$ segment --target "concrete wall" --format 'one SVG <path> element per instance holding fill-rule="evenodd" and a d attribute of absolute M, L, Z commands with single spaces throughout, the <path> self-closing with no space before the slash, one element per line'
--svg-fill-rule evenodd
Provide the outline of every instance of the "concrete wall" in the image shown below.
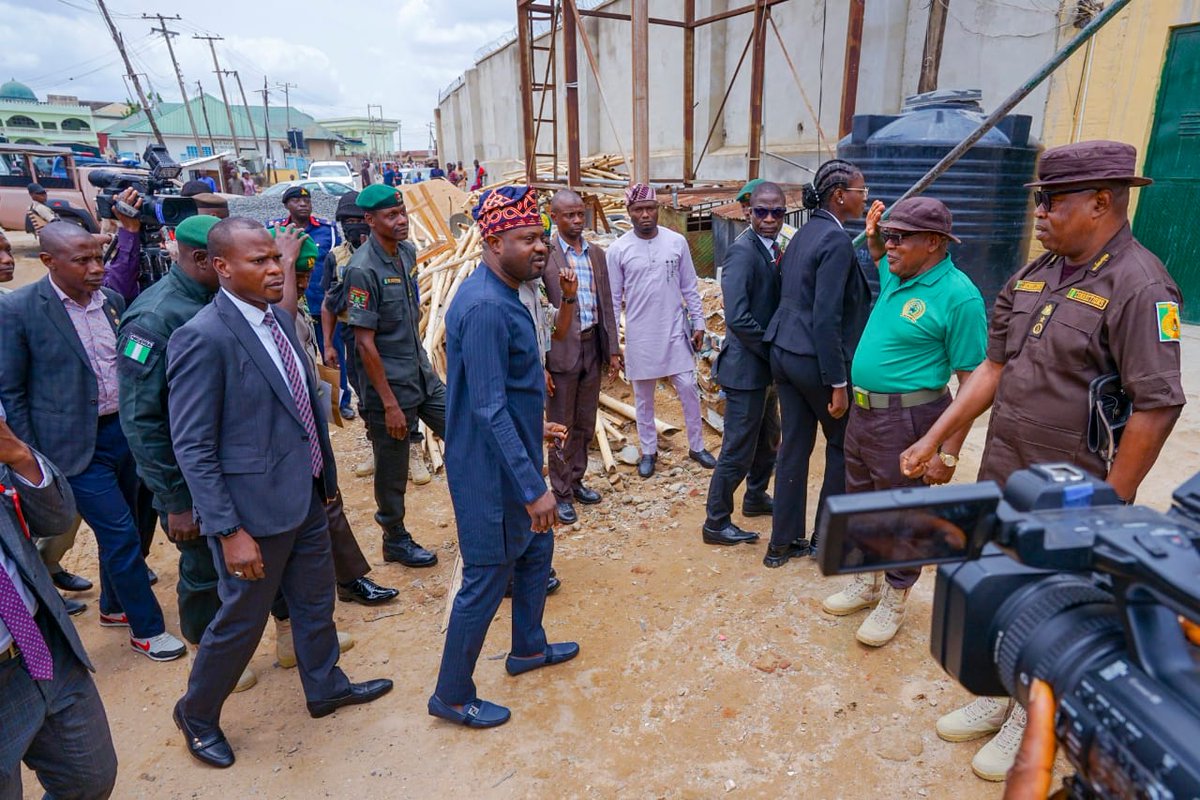
<path fill-rule="evenodd" d="M 807 107 L 773 31 L 768 30 L 764 112 L 764 149 L 813 166 L 836 148 L 849 5 L 841 0 L 788 0 L 771 11 L 819 123 Z M 1059 4 L 1051 0 L 955 0 L 950 7 L 940 72 L 942 88 L 981 88 L 988 107 L 1004 98 L 1053 52 L 1060 38 Z M 477 63 L 441 101 L 442 151 L 448 160 L 483 160 L 493 177 L 521 167 L 523 156 L 518 49 L 515 41 Z M 745 178 L 749 111 L 749 54 L 731 90 L 724 112 L 717 112 L 750 34 L 753 16 L 748 14 L 704 27 L 696 32 L 696 158 L 713 130 L 712 140 L 697 172 L 702 179 L 738 179 Z M 875 0 L 867 5 L 857 103 L 858 113 L 896 113 L 905 96 L 916 91 L 928 10 L 928 0 Z M 581 153 L 588 155 L 631 151 L 630 25 L 617 21 L 585 19 L 583 27 L 591 41 L 603 83 L 603 99 L 583 48 L 579 47 Z M 682 30 L 651 25 L 650 143 L 655 177 L 682 177 Z M 800 183 L 807 173 L 764 155 L 764 177 Z M 1040 133 L 1049 87 L 1044 85 L 1017 110 L 1034 116 L 1034 131 Z M 745 5 L 745 0 L 698 0 L 697 18 Z M 680 4 L 674 0 L 650 0 L 650 16 L 680 19 Z M 559 92 L 559 155 L 565 160 L 564 96 Z M 629 0 L 615 0 L 602 8 L 627 14 Z M 545 132 L 538 149 L 548 151 L 550 140 Z"/>

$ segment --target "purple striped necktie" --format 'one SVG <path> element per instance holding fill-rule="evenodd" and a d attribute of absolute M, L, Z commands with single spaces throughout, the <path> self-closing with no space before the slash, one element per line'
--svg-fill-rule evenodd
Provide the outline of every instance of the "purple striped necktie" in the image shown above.
<path fill-rule="evenodd" d="M 272 311 L 268 308 L 263 321 L 270 332 L 275 343 L 282 361 L 291 393 L 308 438 L 313 476 L 320 477 L 323 473 L 323 458 L 312 407 L 306 384 L 297 367 L 297 359 L 287 338 L 280 328 Z"/>
<path fill-rule="evenodd" d="M 0 620 L 4 623 L 21 653 L 26 668 L 33 679 L 48 681 L 53 679 L 53 662 L 46 641 L 32 616 L 28 610 L 11 577 L 6 570 L 0 568 Z"/>

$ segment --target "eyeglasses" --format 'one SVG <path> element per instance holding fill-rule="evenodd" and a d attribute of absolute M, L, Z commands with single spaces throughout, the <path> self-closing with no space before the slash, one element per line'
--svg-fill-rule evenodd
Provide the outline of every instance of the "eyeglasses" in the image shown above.
<path fill-rule="evenodd" d="M 1035 208 L 1043 208 L 1048 212 L 1052 210 L 1053 200 L 1056 196 L 1088 192 L 1095 192 L 1100 190 L 1094 187 L 1085 187 L 1083 188 L 1050 191 L 1044 190 L 1038 190 L 1033 193 Z"/>
<path fill-rule="evenodd" d="M 920 233 L 917 231 L 901 231 L 892 229 L 881 231 L 881 236 L 885 244 L 900 245 L 905 238 Z"/>
<path fill-rule="evenodd" d="M 869 187 L 841 187 L 843 191 L 862 192 L 864 201 L 869 198 Z"/>
<path fill-rule="evenodd" d="M 782 207 L 769 208 L 756 206 L 751 209 L 758 219 L 763 220 L 770 218 L 783 219 L 787 212 L 786 208 Z"/>

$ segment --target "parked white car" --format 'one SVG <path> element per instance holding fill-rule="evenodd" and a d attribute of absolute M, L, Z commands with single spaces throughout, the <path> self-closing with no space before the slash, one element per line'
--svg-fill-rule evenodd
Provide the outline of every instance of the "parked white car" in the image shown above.
<path fill-rule="evenodd" d="M 332 181 L 344 184 L 352 189 L 358 189 L 357 178 L 346 163 L 339 161 L 318 161 L 311 163 L 303 178 L 310 180 Z"/>

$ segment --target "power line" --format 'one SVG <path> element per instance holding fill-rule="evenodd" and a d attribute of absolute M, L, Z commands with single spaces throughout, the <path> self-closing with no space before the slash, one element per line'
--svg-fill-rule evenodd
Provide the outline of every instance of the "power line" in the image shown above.
<path fill-rule="evenodd" d="M 172 42 L 172 37 L 179 35 L 178 33 L 167 29 L 165 21 L 169 19 L 179 20 L 179 16 L 169 17 L 159 14 L 151 16 L 143 13 L 143 19 L 152 19 L 157 18 L 160 24 L 160 28 L 151 28 L 163 36 L 174 68 L 182 100 L 197 149 L 197 153 L 202 152 L 202 145 L 192 110 L 188 100 L 182 73 L 174 53 Z"/>
<path fill-rule="evenodd" d="M 160 146 L 164 145 L 162 136 L 132 64 L 126 52 L 121 35 L 110 17 L 104 4 L 104 0 L 96 0 L 97 5 L 104 18 L 113 39 L 123 59 L 130 78 L 136 90 L 144 112 L 157 141 Z"/>

